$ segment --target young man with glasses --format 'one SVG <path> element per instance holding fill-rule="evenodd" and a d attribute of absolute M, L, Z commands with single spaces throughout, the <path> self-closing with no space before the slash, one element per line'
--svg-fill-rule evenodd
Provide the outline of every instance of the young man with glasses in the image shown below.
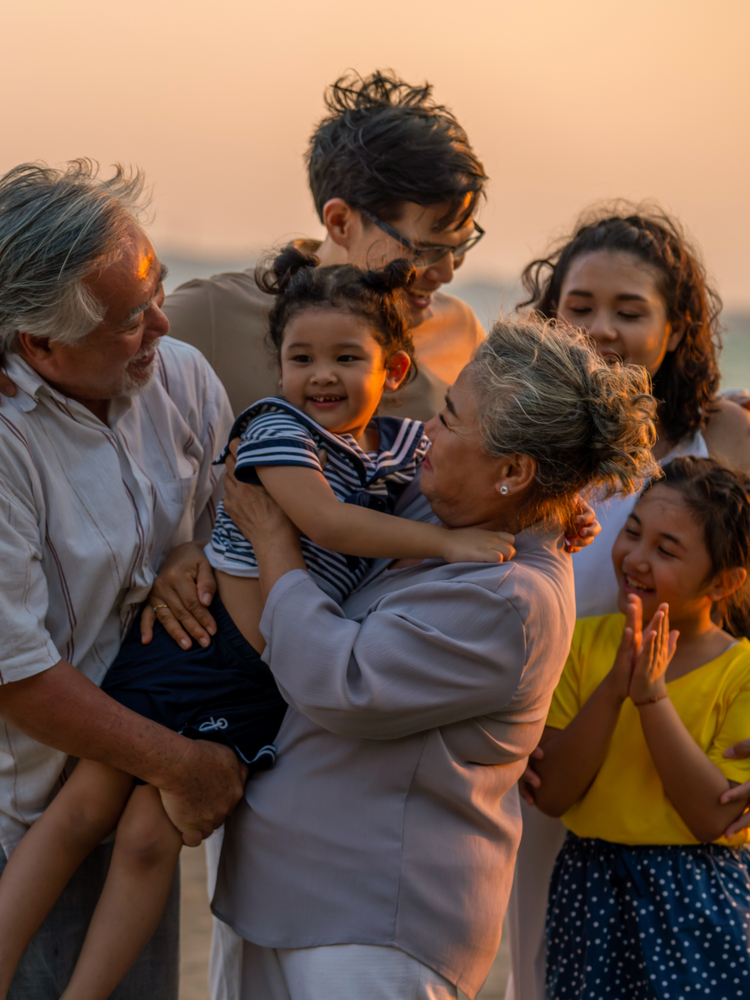
<path fill-rule="evenodd" d="M 378 72 L 365 79 L 354 76 L 336 81 L 326 95 L 327 114 L 312 135 L 306 157 L 311 191 L 326 234 L 322 241 L 303 240 L 300 247 L 316 254 L 322 266 L 349 263 L 375 268 L 401 256 L 411 259 L 419 273 L 409 292 L 419 375 L 390 400 L 384 397 L 380 410 L 427 421 L 444 407 L 444 395 L 485 334 L 470 306 L 439 291 L 484 233 L 473 216 L 488 179 L 463 130 L 451 113 L 431 99 L 431 86 L 413 87 L 393 76 Z M 235 414 L 259 398 L 278 393 L 278 374 L 264 343 L 271 300 L 254 285 L 253 269 L 189 281 L 167 297 L 164 306 L 174 336 L 196 346 L 209 360 L 228 392 Z M 194 638 L 207 638 L 200 628 L 213 623 L 207 608 L 215 585 L 205 575 L 201 550 L 196 545 L 175 552 L 163 582 L 181 596 L 187 614 L 179 619 Z M 213 1000 L 236 1000 L 239 994 L 241 940 L 230 928 L 215 919 L 209 983 Z M 206 843 L 211 884 L 215 878 L 220 841 L 216 836 Z M 203 594 L 203 607 L 197 603 L 196 594 Z"/>
<path fill-rule="evenodd" d="M 484 233 L 473 217 L 488 178 L 465 133 L 451 113 L 432 99 L 431 86 L 413 87 L 391 75 L 377 72 L 364 79 L 354 75 L 335 82 L 326 95 L 327 114 L 313 133 L 306 157 L 312 194 L 326 235 L 323 241 L 300 241 L 304 248 L 315 253 L 323 266 L 344 263 L 376 267 L 402 255 L 413 261 L 419 275 L 410 292 L 419 376 L 389 404 L 401 415 L 427 420 L 442 407 L 444 394 L 485 334 L 468 305 L 439 291 Z M 235 412 L 278 389 L 278 377 L 264 343 L 270 300 L 255 287 L 252 269 L 184 283 L 164 302 L 173 335 L 201 349 L 227 388 Z"/>

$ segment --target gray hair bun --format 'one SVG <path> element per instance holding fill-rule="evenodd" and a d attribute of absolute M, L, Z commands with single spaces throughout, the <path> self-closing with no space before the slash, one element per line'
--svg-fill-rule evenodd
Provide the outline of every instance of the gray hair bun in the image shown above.
<path fill-rule="evenodd" d="M 649 375 L 640 366 L 606 364 L 586 335 L 565 325 L 539 321 L 535 316 L 498 321 L 476 354 L 470 370 L 481 395 L 480 420 L 486 447 L 491 455 L 524 454 L 533 457 L 538 465 L 527 524 L 542 517 L 565 523 L 569 520 L 578 495 L 592 488 L 600 498 L 635 492 L 645 479 L 659 473 L 651 452 L 656 438 L 655 424 L 656 402 L 650 394 Z"/>

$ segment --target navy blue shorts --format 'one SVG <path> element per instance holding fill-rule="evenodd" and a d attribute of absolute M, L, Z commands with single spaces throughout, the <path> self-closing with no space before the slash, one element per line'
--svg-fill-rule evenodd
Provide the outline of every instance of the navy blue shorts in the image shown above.
<path fill-rule="evenodd" d="M 209 608 L 218 626 L 209 646 L 204 648 L 194 641 L 190 650 L 183 650 L 157 621 L 151 643 L 143 646 L 140 637 L 140 615 L 126 636 L 118 655 L 105 677 L 102 688 L 109 696 L 130 709 L 166 727 L 195 739 L 206 739 L 227 744 L 253 771 L 273 766 L 276 751 L 273 743 L 287 707 L 279 692 L 269 668 L 238 630 L 217 595 Z"/>
<path fill-rule="evenodd" d="M 579 838 L 569 832 L 556 862 L 550 886 L 546 925 L 547 949 L 546 996 L 549 1000 L 733 1000 L 750 997 L 750 851 L 715 844 L 647 846 L 627 846 L 591 838 Z"/>

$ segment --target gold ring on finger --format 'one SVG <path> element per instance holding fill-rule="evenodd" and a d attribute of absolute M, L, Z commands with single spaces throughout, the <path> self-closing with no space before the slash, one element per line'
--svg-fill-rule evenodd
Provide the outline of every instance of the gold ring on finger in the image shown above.
<path fill-rule="evenodd" d="M 162 608 L 168 608 L 168 605 L 164 604 L 153 606 L 152 605 L 152 610 L 157 611 Z"/>

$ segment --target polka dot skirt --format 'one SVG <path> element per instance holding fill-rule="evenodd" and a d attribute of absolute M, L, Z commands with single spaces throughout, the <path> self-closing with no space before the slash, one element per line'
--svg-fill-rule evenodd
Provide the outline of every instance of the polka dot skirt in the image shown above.
<path fill-rule="evenodd" d="M 629 847 L 596 839 L 583 839 L 569 832 L 552 875 L 547 914 L 546 1000 L 603 1000 L 610 997 L 626 1000 L 738 1000 L 750 1000 L 750 852 L 714 845 Z"/>

